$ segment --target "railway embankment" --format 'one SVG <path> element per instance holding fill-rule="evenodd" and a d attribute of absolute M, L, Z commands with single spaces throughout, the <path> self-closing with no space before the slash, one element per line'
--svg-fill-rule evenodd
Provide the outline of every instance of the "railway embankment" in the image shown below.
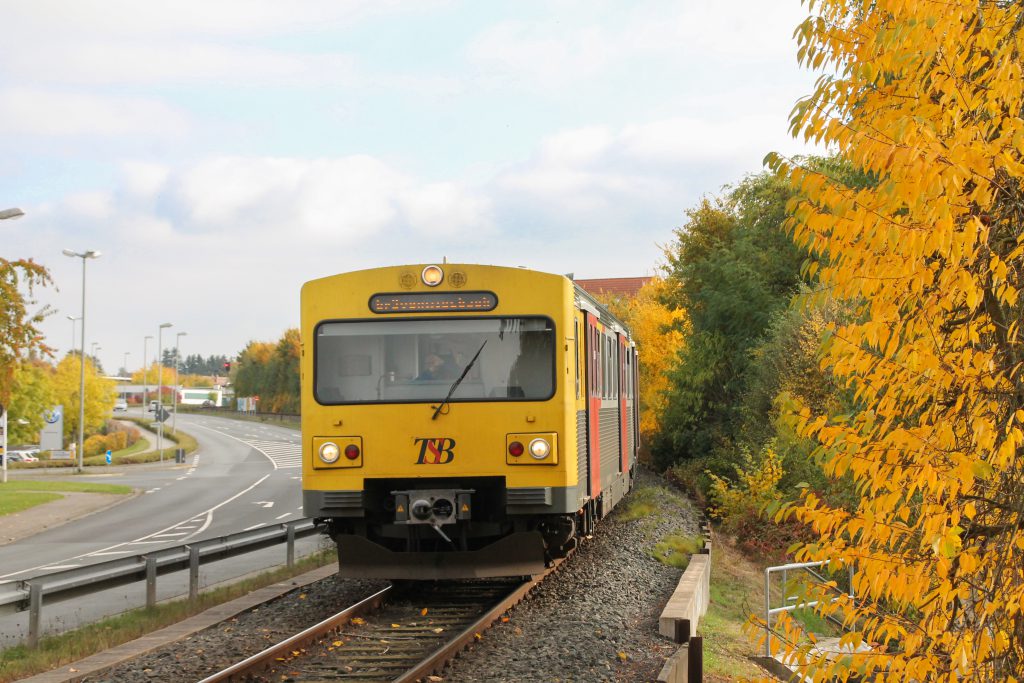
<path fill-rule="evenodd" d="M 701 516 L 689 502 L 653 474 L 641 472 L 635 492 L 598 527 L 597 533 L 553 574 L 486 632 L 440 675 L 442 681 L 655 681 L 667 660 L 679 650 L 676 641 L 659 633 L 659 620 L 666 604 L 678 588 L 689 556 L 685 549 L 701 535 Z M 85 678 L 74 678 L 74 665 L 61 668 L 68 676 L 49 680 L 120 681 L 197 680 L 261 650 L 377 591 L 384 583 L 326 578 L 300 587 L 197 632 L 193 632 Z M 339 637 L 359 637 L 356 629 L 347 628 Z"/>

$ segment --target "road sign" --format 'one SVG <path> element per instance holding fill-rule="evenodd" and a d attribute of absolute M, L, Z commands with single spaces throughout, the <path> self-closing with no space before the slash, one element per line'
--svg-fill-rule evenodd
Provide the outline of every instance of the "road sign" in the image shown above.
<path fill-rule="evenodd" d="M 106 452 L 105 459 L 107 465 L 110 465 L 112 461 L 112 457 L 111 450 L 107 450 Z"/>
<path fill-rule="evenodd" d="M 159 422 L 164 422 L 170 417 L 170 413 L 165 409 L 161 405 L 157 410 L 155 414 L 155 419 Z"/>

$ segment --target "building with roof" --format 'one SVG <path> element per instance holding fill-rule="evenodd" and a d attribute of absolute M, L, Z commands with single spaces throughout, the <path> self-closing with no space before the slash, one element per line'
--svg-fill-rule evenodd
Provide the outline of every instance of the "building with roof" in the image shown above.
<path fill-rule="evenodd" d="M 640 288 L 653 279 L 650 275 L 646 277 L 610 278 L 594 279 L 579 279 L 574 281 L 593 296 L 604 299 L 611 298 L 630 298 L 635 297 Z"/>

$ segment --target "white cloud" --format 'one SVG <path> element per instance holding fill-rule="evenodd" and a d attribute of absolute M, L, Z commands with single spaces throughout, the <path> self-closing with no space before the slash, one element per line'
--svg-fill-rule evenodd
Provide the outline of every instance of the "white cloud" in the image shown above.
<path fill-rule="evenodd" d="M 296 0 L 287 3 L 276 0 L 177 0 L 173 2 L 142 3 L 135 0 L 34 0 L 22 3 L 6 3 L 4 10 L 6 26 L 34 31 L 35 35 L 59 32 L 97 36 L 136 36 L 142 33 L 153 35 L 205 35 L 215 38 L 238 36 L 278 34 L 320 28 L 326 25 L 347 26 L 367 16 L 411 10 L 400 0 Z M 423 11 L 444 3 L 420 0 L 412 11 Z"/>
<path fill-rule="evenodd" d="M 476 239 L 492 232 L 494 228 L 490 199 L 472 192 L 457 183 L 443 182 L 423 185 L 409 189 L 398 199 L 410 227 L 427 237 L 440 236 L 444 237 L 472 233 Z"/>
<path fill-rule="evenodd" d="M 160 84 L 191 84 L 272 85 L 306 86 L 351 83 L 355 78 L 355 62 L 351 56 L 340 54 L 312 54 L 171 39 L 160 41 L 121 40 L 113 42 L 89 39 L 52 43 L 31 43 L 6 52 L 2 62 L 7 71 L 21 78 L 29 74 L 33 82 L 51 82 L 82 85 L 134 84 L 150 86 Z"/>
<path fill-rule="evenodd" d="M 605 79 L 609 71 L 620 70 L 641 82 L 652 66 L 694 80 L 720 72 L 722 66 L 746 62 L 793 64 L 794 47 L 788 39 L 806 12 L 795 2 L 786 5 L 760 0 L 739 0 L 730 3 L 664 2 L 657 0 L 607 6 L 602 10 L 593 9 L 593 0 L 562 3 L 561 14 L 579 16 L 579 21 L 552 21 L 550 17 L 535 21 L 502 21 L 484 30 L 466 48 L 467 59 L 480 71 L 485 82 L 528 90 L 573 87 L 584 81 Z M 662 83 L 668 93 L 677 85 L 672 83 Z"/>
<path fill-rule="evenodd" d="M 0 91 L 0 132 L 8 134 L 22 134 L 48 136 L 116 136 L 146 134 L 157 134 L 163 136 L 181 136 L 189 127 L 189 121 L 182 112 L 162 102 L 141 98 L 122 96 L 103 96 L 80 93 L 52 91 L 30 88 L 10 88 Z"/>
<path fill-rule="evenodd" d="M 166 183 L 170 174 L 170 169 L 163 165 L 150 162 L 134 161 L 125 161 L 120 163 L 122 181 L 126 192 L 131 196 L 136 198 L 153 199 Z"/>
<path fill-rule="evenodd" d="M 588 78 L 600 74 L 616 54 L 609 36 L 599 27 L 589 26 L 566 32 L 548 23 L 531 24 L 518 21 L 500 22 L 485 30 L 471 42 L 467 49 L 467 55 L 488 77 L 530 88 L 538 86 L 555 88 L 573 79 Z"/>
<path fill-rule="evenodd" d="M 108 220 L 115 208 L 113 197 L 108 193 L 96 191 L 92 192 L 83 192 L 72 194 L 65 198 L 64 205 L 69 212 L 81 219 L 96 221 Z"/>

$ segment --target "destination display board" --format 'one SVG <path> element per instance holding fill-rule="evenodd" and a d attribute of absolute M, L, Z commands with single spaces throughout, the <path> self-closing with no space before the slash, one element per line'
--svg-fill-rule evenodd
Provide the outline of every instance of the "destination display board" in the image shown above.
<path fill-rule="evenodd" d="M 490 311 L 497 307 L 497 297 L 495 293 L 484 291 L 471 291 L 467 292 L 430 292 L 384 293 L 372 295 L 368 306 L 373 313 L 381 314 L 419 312 L 455 312 Z"/>

